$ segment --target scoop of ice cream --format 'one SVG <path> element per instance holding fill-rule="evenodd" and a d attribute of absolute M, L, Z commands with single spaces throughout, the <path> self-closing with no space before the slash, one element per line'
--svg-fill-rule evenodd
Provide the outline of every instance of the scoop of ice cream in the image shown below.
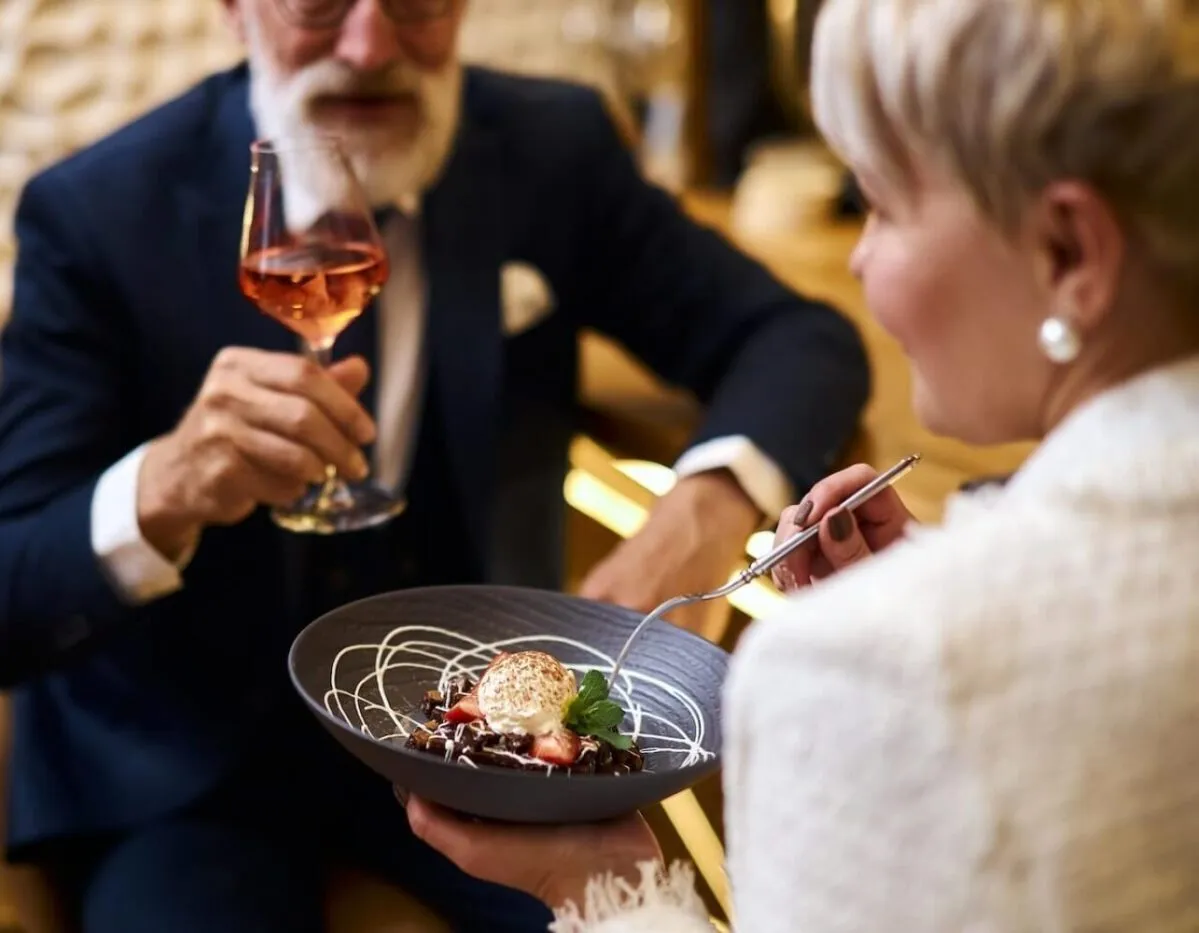
<path fill-rule="evenodd" d="M 477 689 L 478 706 L 489 727 L 497 732 L 542 736 L 560 730 L 566 704 L 578 693 L 575 676 L 552 656 L 541 651 L 522 651 L 503 656 L 493 663 L 480 679 Z"/>

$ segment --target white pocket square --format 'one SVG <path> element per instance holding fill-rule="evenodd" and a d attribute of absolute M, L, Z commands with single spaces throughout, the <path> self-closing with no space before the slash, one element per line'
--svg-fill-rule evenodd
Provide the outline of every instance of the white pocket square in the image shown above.
<path fill-rule="evenodd" d="M 501 270 L 501 304 L 503 333 L 508 336 L 516 335 L 528 329 L 553 312 L 555 308 L 555 298 L 548 282 L 539 270 L 527 263 L 515 261 L 504 264 Z"/>

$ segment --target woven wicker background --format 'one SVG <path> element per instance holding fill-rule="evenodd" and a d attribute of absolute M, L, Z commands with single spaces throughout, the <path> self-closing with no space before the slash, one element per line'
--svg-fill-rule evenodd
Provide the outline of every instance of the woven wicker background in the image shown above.
<path fill-rule="evenodd" d="M 31 173 L 97 138 L 179 92 L 205 74 L 236 62 L 242 51 L 226 29 L 218 0 L 0 0 L 0 324 L 7 318 L 11 297 L 11 268 L 15 251 L 12 235 L 12 216 L 20 189 Z M 616 81 L 609 60 L 600 53 L 565 42 L 560 24 L 568 0 L 472 0 L 461 40 L 463 58 L 501 68 L 566 77 L 592 83 L 614 98 Z"/>

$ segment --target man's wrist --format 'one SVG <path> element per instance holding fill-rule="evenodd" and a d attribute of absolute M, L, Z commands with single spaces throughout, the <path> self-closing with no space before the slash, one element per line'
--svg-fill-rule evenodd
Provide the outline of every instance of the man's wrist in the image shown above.
<path fill-rule="evenodd" d="M 690 475 L 680 479 L 675 488 L 681 494 L 693 499 L 696 508 L 720 522 L 728 521 L 735 529 L 744 530 L 747 537 L 760 525 L 764 517 L 759 507 L 745 491 L 732 472 L 726 469 L 716 469 Z"/>
<path fill-rule="evenodd" d="M 177 563 L 193 548 L 203 529 L 203 523 L 186 509 L 173 492 L 174 484 L 164 481 L 165 465 L 170 461 L 166 437 L 151 442 L 147 448 L 138 479 L 137 494 L 137 519 L 142 536 L 157 552 L 170 562 Z"/>

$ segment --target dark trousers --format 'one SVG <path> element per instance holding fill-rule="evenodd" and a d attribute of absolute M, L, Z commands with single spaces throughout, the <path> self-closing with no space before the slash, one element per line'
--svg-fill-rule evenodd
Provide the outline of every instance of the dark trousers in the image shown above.
<path fill-rule="evenodd" d="M 331 864 L 367 870 L 413 893 L 463 933 L 544 933 L 552 918 L 544 906 L 525 895 L 466 876 L 410 833 L 404 812 L 387 783 L 353 759 L 314 726 L 304 726 L 301 739 L 272 735 L 239 775 L 194 807 L 126 834 L 57 843 L 45 849 L 41 860 L 73 903 L 87 933 L 323 933 L 325 874 Z"/>

